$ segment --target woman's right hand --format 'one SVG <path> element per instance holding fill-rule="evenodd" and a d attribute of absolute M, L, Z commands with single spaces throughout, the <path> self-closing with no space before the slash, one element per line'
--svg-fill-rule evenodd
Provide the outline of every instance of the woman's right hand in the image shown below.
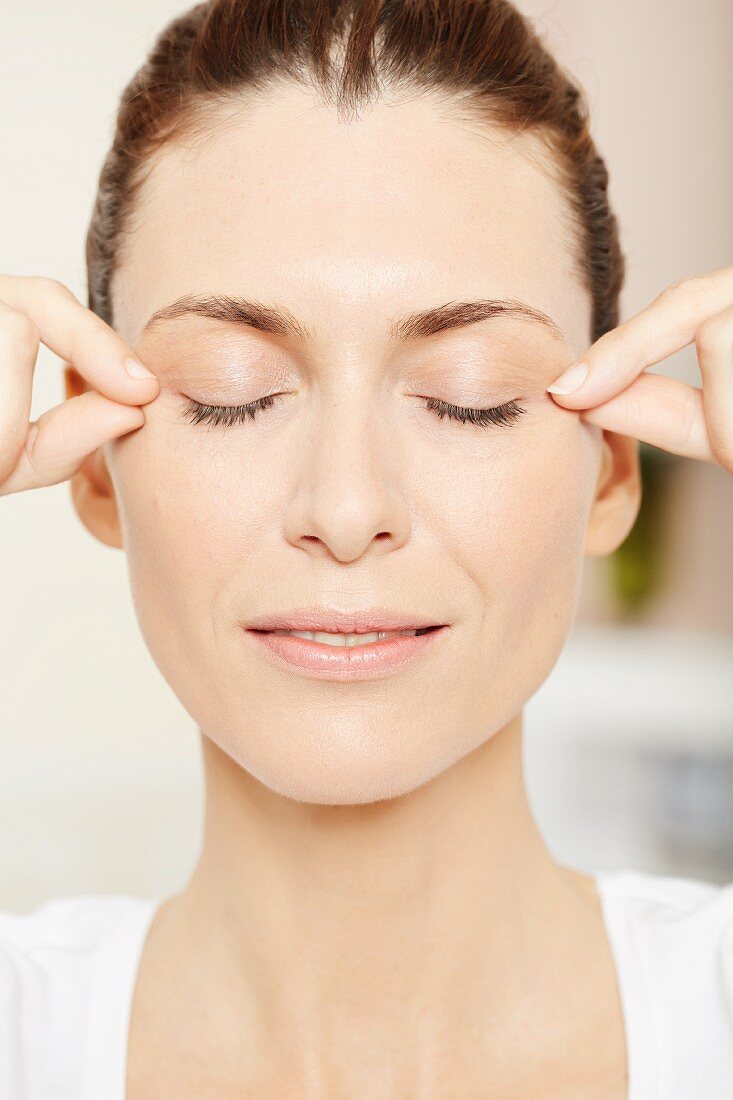
<path fill-rule="evenodd" d="M 52 278 L 0 275 L 0 495 L 51 485 L 70 478 L 80 468 L 86 457 L 108 441 L 142 426 L 146 419 L 141 407 L 159 395 L 159 382 L 153 374 L 135 379 L 126 370 L 125 359 L 139 360 L 113 329 L 80 302 L 69 288 Z M 44 412 L 36 422 L 29 422 L 34 369 L 41 341 L 70 365 L 94 388 Z"/>

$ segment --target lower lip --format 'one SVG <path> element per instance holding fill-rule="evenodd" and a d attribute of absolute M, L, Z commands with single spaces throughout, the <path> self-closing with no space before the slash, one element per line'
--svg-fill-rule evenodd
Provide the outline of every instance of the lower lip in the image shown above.
<path fill-rule="evenodd" d="M 290 666 L 317 678 L 341 680 L 374 678 L 398 671 L 415 658 L 429 649 L 436 639 L 447 633 L 448 627 L 443 626 L 418 636 L 399 636 L 367 644 L 352 646 L 334 646 L 291 635 L 280 635 L 247 629 L 246 633 L 262 645 L 279 660 Z"/>

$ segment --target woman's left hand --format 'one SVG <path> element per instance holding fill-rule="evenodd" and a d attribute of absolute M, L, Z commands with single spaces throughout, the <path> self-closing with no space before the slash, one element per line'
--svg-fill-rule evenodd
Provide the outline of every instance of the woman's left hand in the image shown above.
<path fill-rule="evenodd" d="M 579 361 L 589 367 L 586 378 L 573 393 L 551 395 L 564 408 L 580 411 L 582 420 L 617 433 L 631 436 L 676 454 L 717 463 L 733 474 L 733 265 L 703 275 L 686 278 L 669 286 L 645 309 L 599 338 Z M 694 341 L 703 382 L 702 390 L 660 374 L 645 373 L 645 368 L 663 360 Z M 565 371 L 555 382 L 561 384 Z"/>

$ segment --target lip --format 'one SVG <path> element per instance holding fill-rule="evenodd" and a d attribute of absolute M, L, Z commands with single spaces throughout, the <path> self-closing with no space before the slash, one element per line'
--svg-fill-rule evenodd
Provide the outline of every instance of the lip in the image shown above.
<path fill-rule="evenodd" d="M 315 678 L 336 680 L 373 679 L 398 672 L 418 656 L 426 654 L 440 637 L 449 634 L 449 625 L 441 625 L 436 629 L 419 636 L 398 637 L 356 646 L 335 646 L 293 636 L 279 635 L 253 629 L 245 629 L 245 633 L 282 665 Z M 286 627 L 275 629 L 313 629 L 306 627 Z M 350 633 L 369 632 L 356 630 Z M 409 626 L 401 629 L 416 629 Z"/>
<path fill-rule="evenodd" d="M 378 631 L 406 630 L 448 625 L 438 616 L 430 618 L 417 614 L 396 611 L 383 606 L 345 612 L 311 605 L 279 613 L 268 614 L 249 620 L 245 625 L 247 629 L 268 631 L 279 629 L 334 633 L 368 633 Z"/>

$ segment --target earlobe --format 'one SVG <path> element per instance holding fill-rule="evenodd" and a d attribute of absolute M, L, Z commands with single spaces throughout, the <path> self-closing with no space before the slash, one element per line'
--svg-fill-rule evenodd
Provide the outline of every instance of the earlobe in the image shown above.
<path fill-rule="evenodd" d="M 89 532 L 102 543 L 113 548 L 123 549 L 122 533 L 115 492 L 102 449 L 100 448 L 87 457 L 80 468 L 70 480 L 72 502 L 79 517 Z M 85 380 L 73 367 L 67 365 L 65 369 L 65 390 L 67 399 L 81 394 L 90 389 Z"/>
<path fill-rule="evenodd" d="M 638 439 L 605 430 L 602 437 L 602 458 L 587 525 L 584 552 L 589 557 L 607 555 L 614 552 L 624 541 L 632 529 L 638 515 L 642 498 L 642 487 Z"/>

